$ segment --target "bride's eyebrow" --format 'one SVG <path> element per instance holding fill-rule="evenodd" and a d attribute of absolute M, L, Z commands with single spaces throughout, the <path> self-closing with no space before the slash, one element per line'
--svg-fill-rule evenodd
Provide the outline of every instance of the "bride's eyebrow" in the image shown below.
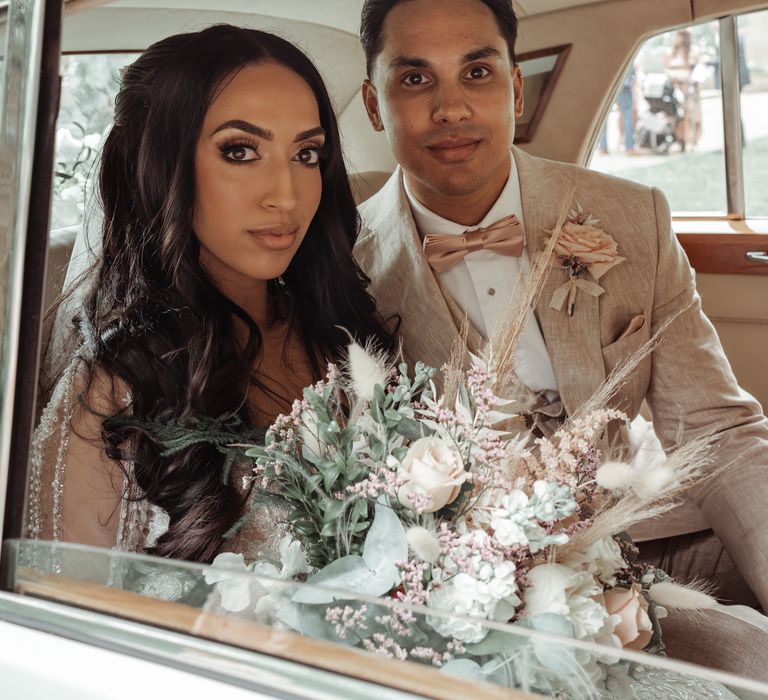
<path fill-rule="evenodd" d="M 269 130 L 246 121 L 234 119 L 236 120 L 229 120 L 221 124 L 210 133 L 213 135 L 223 130 L 231 128 L 241 130 L 267 140 L 273 140 L 273 133 Z"/>
<path fill-rule="evenodd" d="M 237 129 L 254 135 L 265 140 L 273 140 L 274 136 L 272 131 L 243 120 L 228 120 L 217 127 L 211 134 L 212 135 L 226 129 Z M 322 126 L 318 126 L 311 129 L 298 133 L 294 140 L 296 142 L 308 139 L 314 136 L 325 136 L 325 131 Z"/>
<path fill-rule="evenodd" d="M 316 136 L 321 136 L 325 137 L 325 131 L 321 125 L 312 129 L 298 133 L 295 138 L 295 142 L 302 141 L 310 138 Z"/>

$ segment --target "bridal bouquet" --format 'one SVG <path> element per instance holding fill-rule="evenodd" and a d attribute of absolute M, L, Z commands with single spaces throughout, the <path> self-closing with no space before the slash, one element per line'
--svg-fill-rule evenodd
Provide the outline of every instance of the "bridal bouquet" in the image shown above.
<path fill-rule="evenodd" d="M 525 645 L 513 648 L 514 636 L 490 630 L 483 622 L 510 623 L 577 639 L 639 650 L 663 651 L 658 620 L 669 605 L 699 609 L 715 603 L 708 595 L 673 584 L 663 572 L 636 563 L 636 549 L 621 532 L 639 520 L 663 512 L 698 473 L 707 445 L 691 444 L 644 468 L 605 459 L 600 444 L 608 429 L 627 417 L 605 406 L 606 393 L 548 437 L 535 437 L 525 400 L 499 397 L 499 359 L 471 356 L 468 370 L 444 370 L 439 391 L 436 370 L 418 362 L 411 376 L 405 363 L 390 369 L 384 360 L 353 342 L 346 367 L 329 366 L 328 373 L 268 429 L 263 445 L 249 447 L 257 507 L 270 503 L 281 515 L 282 537 L 269 556 L 246 565 L 241 554 L 220 554 L 206 573 L 207 582 L 217 586 L 224 609 L 253 612 L 259 620 L 396 658 L 417 660 L 502 683 L 553 692 L 563 690 L 563 683 L 619 682 L 607 659 L 572 659 Z M 388 609 L 359 602 L 359 597 L 387 599 L 406 604 Z M 308 582 L 319 587 L 284 589 L 275 580 Z M 234 575 L 238 570 L 269 577 L 273 584 Z M 415 605 L 435 612 L 419 618 L 408 610 Z"/>

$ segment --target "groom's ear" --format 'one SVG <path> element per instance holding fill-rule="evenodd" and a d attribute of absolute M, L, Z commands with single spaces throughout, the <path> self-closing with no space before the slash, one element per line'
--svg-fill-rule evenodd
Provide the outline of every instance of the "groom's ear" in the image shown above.
<path fill-rule="evenodd" d="M 370 79 L 365 79 L 362 85 L 362 96 L 367 114 L 370 122 L 375 131 L 383 131 L 383 126 L 379 111 L 379 105 L 377 91 Z"/>
<path fill-rule="evenodd" d="M 518 119 L 522 116 L 524 109 L 523 77 L 519 65 L 515 64 L 512 71 L 513 86 L 514 92 L 514 108 L 515 118 Z"/>

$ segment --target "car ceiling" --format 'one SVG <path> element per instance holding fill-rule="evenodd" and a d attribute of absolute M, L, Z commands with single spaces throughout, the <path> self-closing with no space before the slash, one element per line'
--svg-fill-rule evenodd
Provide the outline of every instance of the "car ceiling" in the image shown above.
<path fill-rule="evenodd" d="M 357 34 L 362 0 L 104 0 L 70 0 L 66 1 L 62 45 L 64 52 L 138 51 L 164 36 L 224 22 L 272 31 L 300 45 L 315 61 L 327 84 L 338 113 L 349 164 L 353 170 L 390 170 L 395 165 L 384 135 L 371 132 L 359 94 L 364 74 L 364 61 Z M 768 0 L 513 0 L 521 18 L 521 35 L 517 50 L 522 53 L 565 44 L 574 45 L 558 86 L 534 139 L 525 149 L 542 156 L 579 163 L 587 157 L 596 128 L 610 105 L 613 91 L 633 53 L 643 38 L 668 28 L 744 10 L 768 6 Z M 564 131 L 558 115 L 568 114 L 568 129 Z M 595 33 L 595 27 L 610 27 L 612 31 Z M 3 18 L 4 0 L 0 0 L 0 24 Z M 594 51 L 598 36 L 600 51 Z"/>
<path fill-rule="evenodd" d="M 220 0 L 214 4 L 208 0 L 115 0 L 111 2 L 96 2 L 85 0 L 73 0 L 67 3 L 68 12 L 64 24 L 63 51 L 140 50 L 162 37 L 179 32 L 192 31 L 214 23 L 227 23 L 258 28 L 280 34 L 305 49 L 316 61 L 334 99 L 338 112 L 342 114 L 358 92 L 363 76 L 363 55 L 357 38 L 362 0 Z M 570 6 L 592 4 L 596 0 L 516 0 L 515 5 L 521 17 L 548 12 Z M 152 12 L 151 21 L 147 18 L 147 12 Z"/>

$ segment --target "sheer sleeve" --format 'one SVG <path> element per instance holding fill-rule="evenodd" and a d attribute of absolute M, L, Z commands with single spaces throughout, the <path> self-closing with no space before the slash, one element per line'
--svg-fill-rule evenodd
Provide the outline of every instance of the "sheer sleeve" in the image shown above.
<path fill-rule="evenodd" d="M 127 385 L 97 370 L 88 386 L 86 363 L 77 355 L 59 380 L 45 409 L 32 441 L 25 521 L 25 537 L 56 542 L 64 541 L 130 551 L 141 551 L 151 546 L 168 528 L 168 516 L 162 509 L 148 502 L 134 478 L 132 462 L 118 462 L 107 457 L 101 435 L 101 423 L 104 417 L 130 406 L 130 395 Z"/>
<path fill-rule="evenodd" d="M 88 392 L 82 399 L 74 401 L 68 440 L 63 456 L 66 467 L 63 471 L 62 479 L 60 540 L 111 548 L 118 544 L 122 501 L 129 496 L 125 493 L 126 471 L 130 466 L 121 464 L 106 456 L 101 435 L 101 424 L 104 416 L 111 415 L 124 407 L 118 397 L 127 395 L 127 390 L 121 383 L 112 381 L 104 375 L 97 373 L 94 377 Z M 80 396 L 82 392 L 77 390 L 82 383 L 75 381 L 75 395 Z"/>
<path fill-rule="evenodd" d="M 86 396 L 82 396 L 86 383 L 86 364 L 76 356 L 58 382 L 43 413 L 32 443 L 27 500 L 26 536 L 34 538 L 56 541 L 67 541 L 112 548 L 118 543 L 121 503 L 125 495 L 125 467 L 106 456 L 101 435 L 101 420 L 123 407 L 116 399 L 117 392 L 127 393 L 126 388 L 102 373 L 94 375 Z"/>

